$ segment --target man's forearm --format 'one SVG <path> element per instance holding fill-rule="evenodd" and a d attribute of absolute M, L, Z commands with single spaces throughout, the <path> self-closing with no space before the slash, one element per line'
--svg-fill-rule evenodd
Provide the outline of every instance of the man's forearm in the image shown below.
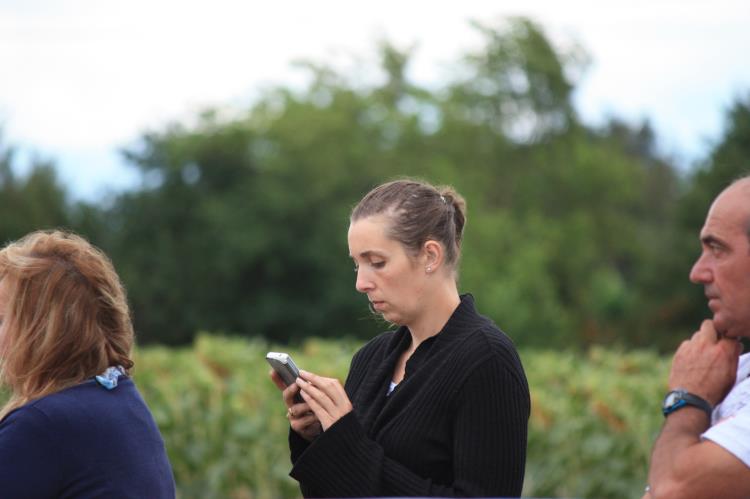
<path fill-rule="evenodd" d="M 652 497 L 658 497 L 669 496 L 675 489 L 695 477 L 691 466 L 685 466 L 686 462 L 685 457 L 690 454 L 686 451 L 692 446 L 700 443 L 700 436 L 709 426 L 710 422 L 705 412 L 697 408 L 691 407 L 685 407 L 669 415 L 654 446 L 649 473 L 649 483 Z"/>

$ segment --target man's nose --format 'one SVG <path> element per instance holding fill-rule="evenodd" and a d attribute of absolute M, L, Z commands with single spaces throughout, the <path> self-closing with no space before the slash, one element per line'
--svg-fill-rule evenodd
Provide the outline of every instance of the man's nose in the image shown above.
<path fill-rule="evenodd" d="M 692 268 L 689 275 L 690 281 L 697 284 L 704 284 L 708 283 L 712 281 L 712 271 L 710 267 L 705 260 L 705 254 L 702 254 L 695 263 Z"/>

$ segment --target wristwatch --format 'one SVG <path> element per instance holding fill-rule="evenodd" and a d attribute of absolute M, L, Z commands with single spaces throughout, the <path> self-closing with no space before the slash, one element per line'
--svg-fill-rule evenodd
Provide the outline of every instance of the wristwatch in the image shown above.
<path fill-rule="evenodd" d="M 665 417 L 679 409 L 689 405 L 702 409 L 706 413 L 710 421 L 713 409 L 710 403 L 698 396 L 690 393 L 683 389 L 679 388 L 669 392 L 664 399 L 662 406 L 662 411 Z"/>

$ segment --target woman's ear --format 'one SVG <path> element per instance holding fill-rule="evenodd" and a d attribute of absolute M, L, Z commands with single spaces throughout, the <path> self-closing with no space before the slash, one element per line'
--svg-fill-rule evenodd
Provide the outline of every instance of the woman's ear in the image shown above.
<path fill-rule="evenodd" d="M 443 246 L 438 242 L 434 240 L 427 240 L 423 246 L 423 253 L 425 261 L 425 271 L 429 274 L 439 269 L 443 262 L 444 258 L 444 253 Z"/>

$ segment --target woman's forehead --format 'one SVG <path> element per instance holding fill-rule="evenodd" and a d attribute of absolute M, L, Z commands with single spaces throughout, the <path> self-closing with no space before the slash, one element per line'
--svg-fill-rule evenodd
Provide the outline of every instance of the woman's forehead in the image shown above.
<path fill-rule="evenodd" d="M 384 215 L 375 215 L 355 220 L 350 223 L 348 234 L 350 239 L 353 237 L 364 238 L 388 238 L 387 234 L 387 230 L 389 226 L 389 219 Z"/>
<path fill-rule="evenodd" d="M 389 237 L 387 232 L 388 226 L 388 221 L 386 217 L 377 215 L 355 220 L 350 224 L 348 234 L 348 240 L 351 257 L 362 256 L 367 252 L 389 252 L 401 246 L 399 242 Z"/>

